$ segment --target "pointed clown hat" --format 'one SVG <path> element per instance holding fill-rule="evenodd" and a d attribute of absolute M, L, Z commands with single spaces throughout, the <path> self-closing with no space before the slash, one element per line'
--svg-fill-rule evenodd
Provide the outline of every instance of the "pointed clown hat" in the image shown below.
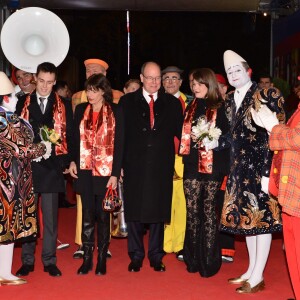
<path fill-rule="evenodd" d="M 14 92 L 14 88 L 11 82 L 7 76 L 4 72 L 0 71 L 0 95 L 6 95 L 10 94 Z"/>
<path fill-rule="evenodd" d="M 230 50 L 226 50 L 224 53 L 223 59 L 224 61 L 224 66 L 226 73 L 230 66 L 241 64 L 239 63 L 243 62 L 246 62 L 246 60 L 236 53 L 234 51 Z"/>

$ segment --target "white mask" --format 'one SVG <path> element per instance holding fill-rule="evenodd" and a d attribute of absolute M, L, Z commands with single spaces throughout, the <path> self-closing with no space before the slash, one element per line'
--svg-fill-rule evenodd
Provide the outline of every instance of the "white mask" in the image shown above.
<path fill-rule="evenodd" d="M 7 109 L 7 110 L 11 112 L 15 112 L 16 108 L 16 106 L 18 99 L 15 95 L 15 93 L 13 93 L 8 97 L 4 97 L 2 104 L 3 107 Z"/>
<path fill-rule="evenodd" d="M 241 64 L 237 64 L 237 65 L 230 66 L 226 71 L 229 84 L 234 87 L 237 88 L 241 88 L 251 80 L 249 74 Z"/>

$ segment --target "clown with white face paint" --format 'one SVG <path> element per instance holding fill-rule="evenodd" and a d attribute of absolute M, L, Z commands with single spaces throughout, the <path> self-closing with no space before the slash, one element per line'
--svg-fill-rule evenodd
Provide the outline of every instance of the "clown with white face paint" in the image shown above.
<path fill-rule="evenodd" d="M 18 99 L 15 94 L 15 92 L 14 92 L 9 95 L 4 96 L 3 99 L 2 106 L 7 109 L 7 110 L 11 112 L 15 112 Z"/>
<path fill-rule="evenodd" d="M 251 81 L 251 70 L 245 59 L 228 49 L 224 54 L 224 64 L 229 84 L 236 89 L 228 94 L 225 102 L 227 115 L 231 126 L 229 139 L 231 144 L 231 168 L 227 183 L 221 221 L 221 230 L 233 234 L 245 235 L 249 258 L 249 266 L 245 273 L 227 281 L 232 284 L 242 284 L 235 290 L 239 293 L 253 293 L 263 290 L 265 286 L 263 272 L 268 258 L 273 232 L 278 232 L 282 230 L 280 209 L 276 200 L 269 196 L 268 189 L 270 170 L 273 153 L 269 150 L 267 130 L 256 125 L 252 118 L 251 108 L 258 109 L 263 102 L 275 113 L 281 122 L 285 117 L 283 109 L 283 99 L 279 90 L 273 88 L 260 91 L 256 83 Z"/>

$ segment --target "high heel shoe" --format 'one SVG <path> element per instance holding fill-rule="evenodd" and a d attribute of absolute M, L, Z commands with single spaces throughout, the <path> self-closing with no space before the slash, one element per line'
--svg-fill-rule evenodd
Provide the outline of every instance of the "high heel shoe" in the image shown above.
<path fill-rule="evenodd" d="M 251 288 L 249 282 L 245 282 L 242 286 L 236 289 L 236 292 L 239 293 L 255 293 L 259 291 L 262 291 L 265 287 L 265 283 L 263 279 L 262 281 L 255 286 Z"/>
<path fill-rule="evenodd" d="M 27 282 L 27 280 L 20 278 L 12 280 L 8 280 L 0 277 L 0 285 L 19 285 L 26 284 Z"/>
<path fill-rule="evenodd" d="M 248 280 L 241 277 L 235 277 L 237 278 L 232 278 L 228 279 L 228 283 L 231 284 L 243 284 Z"/>

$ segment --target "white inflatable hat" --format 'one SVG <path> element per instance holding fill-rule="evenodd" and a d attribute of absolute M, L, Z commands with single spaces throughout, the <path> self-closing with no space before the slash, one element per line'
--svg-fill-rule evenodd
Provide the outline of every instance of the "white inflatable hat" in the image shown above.
<path fill-rule="evenodd" d="M 14 88 L 11 82 L 7 76 L 4 72 L 0 71 L 0 95 L 6 95 L 10 94 L 14 92 Z"/>
<path fill-rule="evenodd" d="M 246 62 L 246 60 L 236 53 L 234 51 L 230 50 L 226 50 L 223 55 L 224 65 L 225 71 L 227 71 L 231 66 L 239 64 L 242 62 Z"/>

